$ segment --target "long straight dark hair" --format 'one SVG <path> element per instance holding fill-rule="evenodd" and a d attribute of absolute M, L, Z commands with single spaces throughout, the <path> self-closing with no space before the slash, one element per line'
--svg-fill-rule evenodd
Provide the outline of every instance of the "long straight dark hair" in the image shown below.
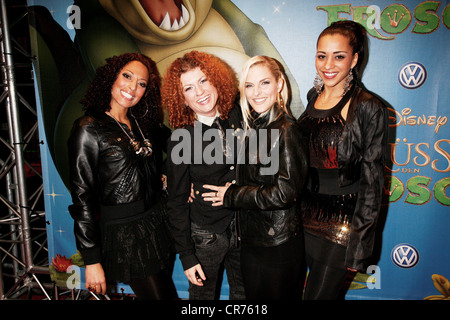
<path fill-rule="evenodd" d="M 354 78 L 358 80 L 358 75 L 361 69 L 361 67 L 365 59 L 365 48 L 367 39 L 366 35 L 366 31 L 363 26 L 356 22 L 349 20 L 343 20 L 334 22 L 329 26 L 322 31 L 317 40 L 317 44 L 321 37 L 327 35 L 340 34 L 345 37 L 349 39 L 349 43 L 352 48 L 353 54 L 358 53 L 358 60 L 356 65 L 352 70 Z"/>

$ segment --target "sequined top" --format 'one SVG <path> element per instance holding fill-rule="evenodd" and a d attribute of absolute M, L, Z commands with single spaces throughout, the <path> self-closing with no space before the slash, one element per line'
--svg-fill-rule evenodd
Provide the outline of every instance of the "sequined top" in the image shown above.
<path fill-rule="evenodd" d="M 332 108 L 327 110 L 316 109 L 313 107 L 307 109 L 306 114 L 302 120 L 301 124 L 303 132 L 306 134 L 310 155 L 310 166 L 322 169 L 338 169 L 337 156 L 337 145 L 344 126 L 344 120 L 341 115 L 342 108 L 339 104 Z"/>
<path fill-rule="evenodd" d="M 342 110 L 352 96 L 355 90 L 353 86 L 337 104 L 333 108 L 324 110 L 315 108 L 315 103 L 317 99 L 318 95 L 316 94 L 310 97 L 307 107 L 303 115 L 299 119 L 299 124 L 306 139 L 308 144 L 310 161 L 310 167 L 314 169 L 312 175 L 319 174 L 321 180 L 317 181 L 310 181 L 319 177 L 310 176 L 309 187 L 310 190 L 317 193 L 338 195 L 349 193 L 348 190 L 339 186 L 338 171 L 338 145 L 345 126 L 345 121 L 341 114 Z"/>

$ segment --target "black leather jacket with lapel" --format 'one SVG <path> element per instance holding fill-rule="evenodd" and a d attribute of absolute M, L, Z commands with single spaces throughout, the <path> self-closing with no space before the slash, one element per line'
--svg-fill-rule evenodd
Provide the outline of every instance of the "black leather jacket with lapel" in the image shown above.
<path fill-rule="evenodd" d="M 243 244 L 258 246 L 275 246 L 283 243 L 302 232 L 302 225 L 297 209 L 297 203 L 307 175 L 308 157 L 305 141 L 295 120 L 283 112 L 278 118 L 269 124 L 267 116 L 257 119 L 252 126 L 257 133 L 258 140 L 262 139 L 262 134 L 267 134 L 267 150 L 273 151 L 270 155 L 272 161 L 278 159 L 278 170 L 272 174 L 260 174 L 274 163 L 264 164 L 263 158 L 265 152 L 260 153 L 260 145 L 258 145 L 258 154 L 252 156 L 257 159 L 255 164 L 248 160 L 252 157 L 251 149 L 248 143 L 251 139 L 247 137 L 246 152 L 250 150 L 250 154 L 246 156 L 245 163 L 239 165 L 239 179 L 238 183 L 229 187 L 224 198 L 224 206 L 240 209 L 239 222 Z M 278 152 L 273 149 L 274 143 L 278 143 Z"/>

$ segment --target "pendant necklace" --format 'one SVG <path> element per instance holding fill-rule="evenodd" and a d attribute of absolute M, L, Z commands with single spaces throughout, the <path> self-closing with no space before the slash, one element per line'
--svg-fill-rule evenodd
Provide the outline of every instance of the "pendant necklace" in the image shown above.
<path fill-rule="evenodd" d="M 141 146 L 139 141 L 137 141 L 131 137 L 130 136 L 114 116 L 108 111 L 106 113 L 112 118 L 113 118 L 118 125 L 129 139 L 131 145 L 136 153 L 137 154 L 146 157 L 146 156 L 150 156 L 152 153 L 152 145 L 149 140 L 149 139 L 145 138 L 145 137 L 139 125 L 138 121 L 134 118 L 134 119 L 143 139 L 143 145 L 145 146 Z"/>

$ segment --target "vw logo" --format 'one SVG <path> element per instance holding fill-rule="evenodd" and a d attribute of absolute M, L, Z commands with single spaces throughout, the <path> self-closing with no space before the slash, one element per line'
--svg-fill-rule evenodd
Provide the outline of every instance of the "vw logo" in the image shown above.
<path fill-rule="evenodd" d="M 420 87 L 425 81 L 427 77 L 427 72 L 424 66 L 417 62 L 409 62 L 401 67 L 398 76 L 398 81 L 404 88 L 409 89 L 415 89 Z"/>
<path fill-rule="evenodd" d="M 393 248 L 391 254 L 391 258 L 395 265 L 402 268 L 411 268 L 418 264 L 419 258 L 419 254 L 416 248 L 409 244 L 399 244 Z"/>

